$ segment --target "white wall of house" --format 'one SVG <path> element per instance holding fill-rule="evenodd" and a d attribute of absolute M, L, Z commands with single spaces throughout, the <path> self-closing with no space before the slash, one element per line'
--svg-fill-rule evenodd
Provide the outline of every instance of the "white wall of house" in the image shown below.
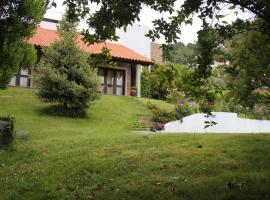
<path fill-rule="evenodd" d="M 122 29 L 118 29 L 116 32 L 117 36 L 119 36 L 120 37 L 118 41 L 119 43 L 124 45 L 136 52 L 150 59 L 151 57 L 151 40 L 147 37 L 145 36 L 148 32 L 150 29 L 150 27 L 144 25 L 140 25 L 134 24 L 135 25 L 131 26 L 128 27 L 126 32 Z"/>
<path fill-rule="evenodd" d="M 43 21 L 40 23 L 40 27 L 43 28 L 47 29 L 56 30 L 57 28 L 57 23 L 53 22 Z"/>
<path fill-rule="evenodd" d="M 150 29 L 150 27 L 144 25 L 140 25 L 134 24 L 136 25 L 130 26 L 128 27 L 126 32 L 122 29 L 118 29 L 116 33 L 119 38 L 120 39 L 116 42 L 126 46 L 136 52 L 150 59 L 151 59 L 151 40 L 147 37 L 145 36 L 148 32 Z M 40 27 L 47 29 L 49 29 L 56 30 L 58 24 L 54 22 L 44 20 L 40 23 Z M 60 20 L 62 19 L 58 16 L 53 20 Z M 81 26 L 79 29 L 81 30 Z"/>
<path fill-rule="evenodd" d="M 44 18 L 50 19 L 53 20 L 60 21 L 62 18 L 64 14 L 64 11 L 60 11 L 53 7 L 53 8 L 50 9 L 45 13 Z M 57 28 L 57 23 L 44 20 L 40 23 L 40 25 L 42 28 L 56 30 Z M 60 3 L 59 1 L 59 5 L 61 5 Z"/>

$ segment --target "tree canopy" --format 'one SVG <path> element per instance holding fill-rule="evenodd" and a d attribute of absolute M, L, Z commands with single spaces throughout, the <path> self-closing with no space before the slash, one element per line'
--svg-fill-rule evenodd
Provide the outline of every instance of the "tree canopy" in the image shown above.
<path fill-rule="evenodd" d="M 99 83 L 96 69 L 88 64 L 89 54 L 80 49 L 77 43 L 78 39 L 78 34 L 76 28 L 76 24 L 70 23 L 65 20 L 63 20 L 58 28 L 58 34 L 61 36 L 61 40 L 55 42 L 48 47 L 43 49 L 43 55 L 39 63 L 39 75 L 37 80 L 40 86 L 38 94 L 41 100 L 48 102 L 52 102 L 57 104 L 55 112 L 72 116 L 83 116 L 85 115 L 90 104 L 99 97 Z"/>
<path fill-rule="evenodd" d="M 172 45 L 172 47 L 169 51 L 169 56 L 168 60 L 174 63 L 183 64 L 184 64 L 190 67 L 195 66 L 196 66 L 196 58 L 198 53 L 197 48 L 198 48 L 197 45 L 198 44 L 190 43 L 186 45 L 184 43 L 180 42 L 177 43 Z"/>
<path fill-rule="evenodd" d="M 227 81 L 233 93 L 234 98 L 245 107 L 247 106 L 251 108 L 256 104 L 263 104 L 270 105 L 270 40 L 270 35 L 263 34 L 257 31 L 252 31 L 239 35 L 233 39 L 227 53 L 228 55 L 228 60 L 230 61 L 230 65 L 225 68 L 229 75 L 229 79 Z"/>
<path fill-rule="evenodd" d="M 192 24 L 194 15 L 198 16 L 201 20 L 203 25 L 198 33 L 198 54 L 196 62 L 196 69 L 191 80 L 193 84 L 194 96 L 203 99 L 210 104 L 213 102 L 213 94 L 209 88 L 205 87 L 206 81 L 211 75 L 211 66 L 214 62 L 214 58 L 223 43 L 227 40 L 238 34 L 252 30 L 256 30 L 265 34 L 270 34 L 270 0 L 264 0 L 184 0 L 182 5 L 176 6 L 177 0 L 140 0 L 136 1 L 130 0 L 83 0 L 79 1 L 69 0 L 64 1 L 68 8 L 68 18 L 72 20 L 78 21 L 84 17 L 89 27 L 83 31 L 86 41 L 90 43 L 107 40 L 117 40 L 116 31 L 117 28 L 127 28 L 127 26 L 133 24 L 136 20 L 140 20 L 139 14 L 143 6 L 149 7 L 155 11 L 162 13 L 170 13 L 168 18 L 162 17 L 154 20 L 153 23 L 154 28 L 146 35 L 154 40 L 164 36 L 166 42 L 163 46 L 165 50 L 166 55 L 171 44 L 176 43 L 181 34 L 181 24 Z M 239 16 L 233 23 L 229 23 L 224 20 L 227 11 L 237 16 L 239 11 L 249 12 L 253 15 L 253 19 L 241 19 Z M 90 3 L 98 4 L 99 8 L 96 12 L 90 12 L 91 8 Z"/>
<path fill-rule="evenodd" d="M 42 19 L 45 12 L 45 4 L 44 0 L 2 0 L 0 3 L 0 88 L 2 89 L 6 88 L 14 74 L 18 71 L 20 67 L 29 67 L 35 63 L 36 59 L 36 53 L 34 47 L 25 43 L 28 38 L 32 36 L 37 25 Z"/>
<path fill-rule="evenodd" d="M 220 19 L 224 16 L 218 13 L 226 8 L 236 11 L 240 9 L 248 11 L 267 22 L 270 23 L 270 2 L 267 0 L 252 1 L 254 0 L 185 0 L 183 4 L 179 7 L 175 7 L 176 0 L 165 0 L 161 1 L 153 0 L 140 0 L 136 1 L 128 0 L 117 0 L 113 1 L 109 0 L 85 0 L 79 1 L 69 0 L 65 0 L 65 3 L 68 7 L 68 16 L 74 20 L 79 20 L 82 18 L 87 18 L 87 24 L 96 31 L 92 32 L 87 28 L 84 33 L 88 41 L 91 42 L 109 39 L 116 39 L 116 29 L 124 27 L 125 28 L 139 19 L 139 14 L 143 6 L 147 6 L 154 10 L 162 13 L 166 12 L 170 14 L 169 19 L 162 18 L 153 20 L 154 29 L 149 32 L 148 36 L 152 38 L 158 38 L 164 34 L 167 45 L 174 42 L 179 38 L 179 34 L 181 31 L 180 25 L 183 23 L 192 23 L 192 18 L 195 13 L 206 23 L 208 19 Z M 91 8 L 89 3 L 95 3 L 101 6 L 99 10 L 91 14 L 89 12 Z M 208 22 L 209 25 L 212 22 Z"/>

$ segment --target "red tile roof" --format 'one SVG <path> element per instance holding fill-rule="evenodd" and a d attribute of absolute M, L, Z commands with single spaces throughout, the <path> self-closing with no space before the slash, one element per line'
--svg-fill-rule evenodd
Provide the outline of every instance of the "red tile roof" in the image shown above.
<path fill-rule="evenodd" d="M 103 47 L 104 48 L 105 47 L 111 50 L 112 57 L 115 59 L 130 61 L 145 64 L 152 64 L 151 60 L 139 54 L 128 48 L 123 45 L 114 43 L 107 42 L 101 43 L 97 43 L 89 45 L 85 44 L 80 38 L 79 42 L 79 46 L 84 50 L 90 53 L 95 54 L 100 53 Z M 54 42 L 55 41 L 60 39 L 59 35 L 58 35 L 56 30 L 45 29 L 40 27 L 38 27 L 34 36 L 27 41 L 31 44 L 42 46 L 48 46 Z"/>

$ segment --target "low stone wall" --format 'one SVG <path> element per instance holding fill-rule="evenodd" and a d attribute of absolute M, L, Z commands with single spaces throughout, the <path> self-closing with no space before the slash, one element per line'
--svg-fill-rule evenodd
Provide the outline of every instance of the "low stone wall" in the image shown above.
<path fill-rule="evenodd" d="M 217 125 L 209 127 L 205 129 L 205 121 L 209 121 L 210 118 L 206 118 L 204 113 L 199 113 L 188 116 L 184 118 L 182 122 L 178 121 L 169 122 L 165 126 L 164 132 L 192 133 L 270 133 L 270 120 L 262 120 L 246 119 L 238 117 L 236 113 L 222 112 L 213 112 L 214 117 L 211 117 L 210 120 L 217 122 Z"/>

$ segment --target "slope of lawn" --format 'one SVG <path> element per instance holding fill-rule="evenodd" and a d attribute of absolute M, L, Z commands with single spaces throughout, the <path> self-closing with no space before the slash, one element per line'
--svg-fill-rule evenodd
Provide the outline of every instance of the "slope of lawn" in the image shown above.
<path fill-rule="evenodd" d="M 138 101 L 143 104 L 147 106 L 148 103 L 154 104 L 158 106 L 159 108 L 168 110 L 170 111 L 174 109 L 175 107 L 175 105 L 170 103 L 165 102 L 165 101 L 154 99 L 142 98 L 138 98 Z"/>
<path fill-rule="evenodd" d="M 270 135 L 264 134 L 244 135 L 222 134 L 216 135 L 212 134 L 200 135 L 174 134 L 168 135 L 164 134 L 142 135 L 132 133 L 132 128 L 140 113 L 147 112 L 146 106 L 135 98 L 125 97 L 104 96 L 90 109 L 88 119 L 74 119 L 49 115 L 42 112 L 48 105 L 39 101 L 34 95 L 35 90 L 11 88 L 6 91 L 0 93 L 0 115 L 14 114 L 17 121 L 17 130 L 24 130 L 29 133 L 26 138 L 17 140 L 13 149 L 0 149 L 0 199 L 30 200 L 35 199 L 103 199 L 107 200 L 136 199 L 141 200 L 162 199 L 186 199 L 211 200 L 222 199 L 226 200 L 249 199 L 270 199 Z"/>

